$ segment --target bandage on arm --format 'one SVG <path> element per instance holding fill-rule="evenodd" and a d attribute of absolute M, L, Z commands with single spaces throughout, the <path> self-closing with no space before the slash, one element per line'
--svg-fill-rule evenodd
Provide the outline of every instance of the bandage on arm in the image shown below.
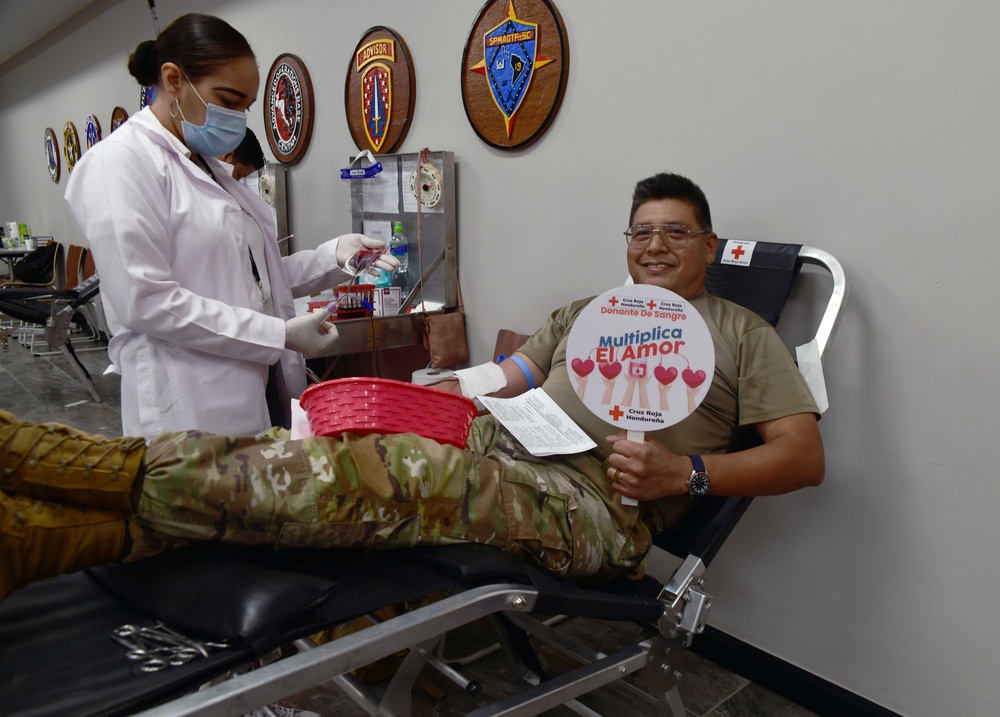
<path fill-rule="evenodd" d="M 481 395 L 489 395 L 501 390 L 506 387 L 508 382 L 505 372 L 498 364 L 490 362 L 469 368 L 456 370 L 455 375 L 458 379 L 463 395 L 470 398 Z"/>

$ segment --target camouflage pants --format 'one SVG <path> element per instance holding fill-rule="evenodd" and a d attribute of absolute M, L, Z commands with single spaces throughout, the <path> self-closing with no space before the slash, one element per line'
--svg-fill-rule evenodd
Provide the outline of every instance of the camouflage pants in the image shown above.
<path fill-rule="evenodd" d="M 132 532 L 137 544 L 133 559 L 183 540 L 218 541 L 279 546 L 388 549 L 466 541 L 496 545 L 564 577 L 602 579 L 621 574 L 641 575 L 651 536 L 634 508 L 624 507 L 609 486 L 604 465 L 588 454 L 543 461 L 530 455 L 490 416 L 476 419 L 465 451 L 411 434 L 310 438 L 294 441 L 280 435 L 251 438 L 234 438 L 187 432 L 160 435 L 147 449 L 145 477 Z"/>

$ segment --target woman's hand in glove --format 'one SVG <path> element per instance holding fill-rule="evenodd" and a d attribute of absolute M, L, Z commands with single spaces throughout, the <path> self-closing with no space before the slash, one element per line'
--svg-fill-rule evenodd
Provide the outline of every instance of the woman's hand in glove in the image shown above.
<path fill-rule="evenodd" d="M 286 329 L 285 348 L 302 353 L 305 357 L 310 358 L 325 354 L 335 345 L 339 338 L 339 332 L 332 322 L 328 321 L 328 315 L 326 311 L 318 310 L 304 316 L 299 316 L 286 321 Z"/>
<path fill-rule="evenodd" d="M 347 234 L 339 237 L 336 252 L 338 265 L 345 268 L 350 258 L 360 251 L 366 249 L 376 249 L 382 252 L 373 265 L 378 268 L 383 269 L 391 273 L 399 266 L 399 260 L 389 254 L 389 247 L 384 241 L 371 238 L 361 234 Z"/>

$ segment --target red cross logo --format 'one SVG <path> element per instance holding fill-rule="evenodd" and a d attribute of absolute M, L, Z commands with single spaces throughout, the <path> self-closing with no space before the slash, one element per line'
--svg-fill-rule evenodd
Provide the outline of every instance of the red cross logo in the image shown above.
<path fill-rule="evenodd" d="M 746 253 L 746 252 L 742 245 L 737 245 L 731 252 L 735 260 L 740 260 L 741 256 Z"/>
<path fill-rule="evenodd" d="M 609 413 L 609 414 L 615 422 L 622 417 L 624 413 L 617 404 Z"/>
<path fill-rule="evenodd" d="M 650 300 L 647 305 L 650 311 L 651 311 L 656 308 L 656 304 L 654 300 Z"/>
<path fill-rule="evenodd" d="M 619 302 L 615 296 L 613 296 L 609 299 L 608 303 L 609 303 L 613 306 L 617 305 Z"/>

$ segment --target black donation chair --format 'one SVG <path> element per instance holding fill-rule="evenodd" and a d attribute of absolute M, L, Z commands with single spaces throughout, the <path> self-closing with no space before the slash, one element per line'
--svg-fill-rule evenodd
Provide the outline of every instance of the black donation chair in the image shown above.
<path fill-rule="evenodd" d="M 706 569 L 749 504 L 749 499 L 705 497 L 657 544 L 679 563 L 667 580 L 619 581 L 587 588 L 557 579 L 497 549 L 471 544 L 364 554 L 347 551 L 278 551 L 218 546 L 176 551 L 131 565 L 114 565 L 34 583 L 0 603 L 0 674 L 4 675 L 4 713 L 11 717 L 30 715 L 122 715 L 144 710 L 144 717 L 238 715 L 332 679 L 366 714 L 411 715 L 411 690 L 423 666 L 432 666 L 465 689 L 470 715 L 534 715 L 563 703 L 584 714 L 595 714 L 576 700 L 597 688 L 641 672 L 621 683 L 630 700 L 647 700 L 671 717 L 685 717 L 676 659 L 705 627 L 713 597 L 707 592 Z M 728 296 L 766 282 L 779 308 L 752 302 L 769 320 L 775 320 L 803 263 L 822 265 L 833 276 L 833 287 L 814 340 L 821 356 L 829 341 L 846 297 L 846 282 L 837 260 L 818 250 L 757 242 L 749 267 L 718 263 L 712 270 L 713 291 Z M 497 625 L 500 645 L 515 663 L 515 674 L 524 677 L 524 689 L 491 702 L 439 650 L 448 631 L 486 617 Z M 121 625 L 153 625 L 155 620 L 200 641 L 204 653 L 173 667 L 148 672 L 109 636 Z M 651 628 L 639 640 L 602 653 L 571 640 L 551 616 L 642 624 Z M 317 632 L 429 594 L 438 598 L 390 619 L 372 618 L 372 626 L 316 647 L 309 637 Z M 349 672 L 406 649 L 407 653 L 391 679 L 377 695 Z M 198 690 L 200 686 L 282 645 L 293 645 L 301 651 L 261 668 Z M 556 672 L 536 652 L 540 644 L 567 656 Z M 224 641 L 229 647 L 206 647 Z"/>
<path fill-rule="evenodd" d="M 0 290 L 0 314 L 39 327 L 50 351 L 58 351 L 64 356 L 80 381 L 96 403 L 102 402 L 90 374 L 76 355 L 72 340 L 72 330 L 82 324 L 87 324 L 82 311 L 99 294 L 99 279 L 96 274 L 76 285 L 73 289 L 55 290 L 51 289 L 7 286 Z M 4 351 L 8 350 L 9 331 L 0 327 L 0 347 Z"/>

